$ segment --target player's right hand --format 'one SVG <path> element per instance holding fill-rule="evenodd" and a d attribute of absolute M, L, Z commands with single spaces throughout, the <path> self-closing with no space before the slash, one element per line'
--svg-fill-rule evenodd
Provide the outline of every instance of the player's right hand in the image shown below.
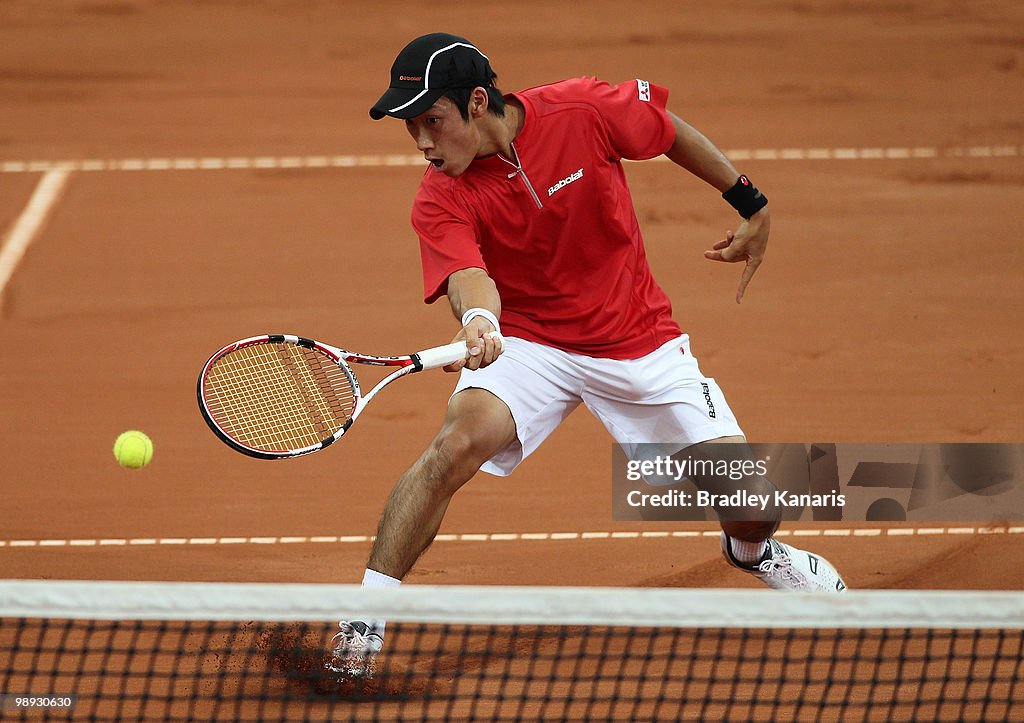
<path fill-rule="evenodd" d="M 478 316 L 470 320 L 464 328 L 454 337 L 453 342 L 465 340 L 467 344 L 469 356 L 465 360 L 461 360 L 444 367 L 445 371 L 456 372 L 464 368 L 474 370 L 485 367 L 492 363 L 500 356 L 504 349 L 504 342 L 501 335 L 486 318 Z"/>

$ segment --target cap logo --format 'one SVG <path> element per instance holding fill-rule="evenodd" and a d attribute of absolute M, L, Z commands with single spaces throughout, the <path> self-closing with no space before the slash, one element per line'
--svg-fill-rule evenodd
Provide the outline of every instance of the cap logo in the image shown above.
<path fill-rule="evenodd" d="M 402 75 L 398 77 L 400 81 L 412 81 L 417 82 L 423 80 L 423 76 L 410 76 Z"/>

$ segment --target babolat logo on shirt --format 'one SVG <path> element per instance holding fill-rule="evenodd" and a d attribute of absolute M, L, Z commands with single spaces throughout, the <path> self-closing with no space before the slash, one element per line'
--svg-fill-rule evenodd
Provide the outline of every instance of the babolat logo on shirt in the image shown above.
<path fill-rule="evenodd" d="M 580 168 L 569 176 L 553 185 L 548 190 L 549 197 L 553 195 L 556 192 L 568 185 L 580 179 L 584 176 L 584 169 Z"/>
<path fill-rule="evenodd" d="M 650 102 L 651 98 L 650 91 L 650 85 L 648 81 L 641 80 L 637 79 L 638 89 L 638 96 L 641 101 Z"/>

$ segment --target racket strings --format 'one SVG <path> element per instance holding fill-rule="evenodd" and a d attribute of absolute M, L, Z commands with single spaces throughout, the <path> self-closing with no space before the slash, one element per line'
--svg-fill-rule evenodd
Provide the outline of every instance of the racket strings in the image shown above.
<path fill-rule="evenodd" d="M 227 354 L 212 365 L 204 383 L 207 407 L 215 422 L 229 435 L 249 447 L 266 450 L 295 450 L 318 444 L 338 431 L 350 420 L 355 408 L 356 396 L 351 375 L 331 359 L 314 350 L 290 344 L 265 343 L 244 347 Z"/>

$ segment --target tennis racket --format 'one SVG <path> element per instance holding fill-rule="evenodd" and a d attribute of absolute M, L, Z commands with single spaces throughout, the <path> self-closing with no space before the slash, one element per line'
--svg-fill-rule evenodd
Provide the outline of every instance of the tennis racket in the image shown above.
<path fill-rule="evenodd" d="M 234 450 L 260 459 L 284 459 L 309 454 L 323 449 L 341 438 L 350 428 L 372 398 L 387 385 L 408 374 L 444 366 L 467 357 L 467 343 L 460 342 L 421 351 L 410 355 L 385 357 L 357 354 L 309 339 L 291 335 L 263 335 L 237 341 L 216 352 L 204 366 L 197 383 L 197 396 L 201 413 L 215 435 Z M 396 368 L 364 395 L 350 363 L 355 363 Z"/>

